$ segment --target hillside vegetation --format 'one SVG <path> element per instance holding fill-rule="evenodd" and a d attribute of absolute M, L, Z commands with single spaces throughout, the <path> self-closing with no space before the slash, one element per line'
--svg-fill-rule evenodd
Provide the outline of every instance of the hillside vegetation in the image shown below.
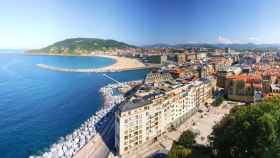
<path fill-rule="evenodd" d="M 168 155 L 168 158 L 280 158 L 280 97 L 274 97 L 252 105 L 244 106 L 239 106 L 232 109 L 230 113 L 223 118 L 222 121 L 217 124 L 213 127 L 213 131 L 209 137 L 210 141 L 209 146 L 197 145 L 194 140 L 195 135 L 189 131 L 183 133 L 178 141 L 174 143 Z"/>
<path fill-rule="evenodd" d="M 88 54 L 92 52 L 93 51 L 104 51 L 116 49 L 131 48 L 132 48 L 136 47 L 122 42 L 120 42 L 113 40 L 108 40 L 92 38 L 71 38 L 73 39 L 68 39 L 61 41 L 55 43 L 51 45 L 41 49 L 35 50 L 30 51 L 36 53 L 41 53 L 60 54 Z"/>

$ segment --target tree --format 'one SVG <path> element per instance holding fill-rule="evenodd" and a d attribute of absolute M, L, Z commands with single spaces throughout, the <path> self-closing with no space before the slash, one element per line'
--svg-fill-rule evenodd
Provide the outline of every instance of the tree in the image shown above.
<path fill-rule="evenodd" d="M 168 158 L 187 158 L 191 155 L 192 151 L 190 148 L 185 148 L 184 146 L 180 145 L 174 145 L 173 143 L 173 145 L 170 152 L 168 154 Z"/>
<path fill-rule="evenodd" d="M 275 158 L 280 157 L 280 97 L 275 97 L 277 98 L 268 99 L 262 102 L 248 106 L 238 107 L 232 109 L 231 113 L 224 118 L 221 122 L 214 126 L 213 131 L 209 138 L 211 146 L 216 154 L 217 157 L 224 158 L 268 158 Z"/>
<path fill-rule="evenodd" d="M 220 97 L 217 97 L 213 103 L 213 106 L 218 106 L 222 104 L 224 100 L 224 97 L 222 96 L 218 96 Z"/>
<path fill-rule="evenodd" d="M 185 131 L 184 131 L 177 142 L 176 143 L 176 144 L 181 145 L 185 147 L 191 147 L 195 142 L 195 140 L 196 134 L 189 130 Z"/>
<path fill-rule="evenodd" d="M 168 155 L 168 158 L 186 158 L 192 155 L 192 150 L 191 148 L 195 141 L 196 134 L 189 130 L 186 131 L 184 131 L 182 135 L 180 137 L 178 141 L 173 144 L 171 150 Z"/>

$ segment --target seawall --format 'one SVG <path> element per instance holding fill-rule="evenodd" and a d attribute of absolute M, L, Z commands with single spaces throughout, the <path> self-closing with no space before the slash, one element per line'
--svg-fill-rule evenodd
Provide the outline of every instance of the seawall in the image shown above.
<path fill-rule="evenodd" d="M 103 103 L 103 105 L 100 110 L 99 110 L 88 119 L 77 129 L 76 129 L 71 133 L 62 138 L 57 142 L 50 146 L 49 149 L 40 155 L 35 155 L 29 157 L 31 158 L 41 158 L 72 157 L 78 153 L 82 148 L 90 142 L 90 140 L 98 136 L 99 135 L 98 128 L 102 129 L 108 126 L 106 118 L 110 115 L 114 115 L 114 110 L 118 104 L 122 102 L 126 98 L 124 98 L 123 94 L 115 94 L 113 89 L 117 89 L 122 86 L 142 82 L 142 80 L 133 81 L 125 82 L 117 84 L 109 84 L 101 88 L 100 92 L 103 96 L 105 100 L 104 101 L 108 103 L 105 107 Z"/>
<path fill-rule="evenodd" d="M 45 64 L 37 64 L 36 66 L 40 68 L 49 70 L 53 71 L 68 72 L 76 72 L 89 73 L 96 72 L 94 73 L 110 72 L 117 72 L 133 70 L 136 70 L 145 69 L 149 67 L 141 67 L 133 68 L 117 69 L 107 69 L 106 67 L 104 68 L 92 68 L 82 69 L 68 68 L 64 68 L 60 67 L 52 66 Z"/>

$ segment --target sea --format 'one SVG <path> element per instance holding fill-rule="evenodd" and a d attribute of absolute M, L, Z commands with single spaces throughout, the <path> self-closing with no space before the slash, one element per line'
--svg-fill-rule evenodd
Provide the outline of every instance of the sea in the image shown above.
<path fill-rule="evenodd" d="M 34 56 L 28 55 L 22 50 L 0 50 L 0 158 L 23 158 L 38 154 L 48 149 L 50 145 L 58 141 L 62 137 L 70 133 L 96 112 L 102 105 L 102 97 L 99 91 L 101 87 L 114 82 L 104 77 L 102 73 L 94 73 L 58 72 L 42 69 L 36 66 L 36 64 L 45 64 L 67 68 L 95 68 L 107 66 L 116 62 L 112 59 L 99 57 L 76 57 L 54 56 Z M 148 70 L 137 70 L 111 73 L 105 73 L 118 81 L 127 81 L 143 79 Z"/>

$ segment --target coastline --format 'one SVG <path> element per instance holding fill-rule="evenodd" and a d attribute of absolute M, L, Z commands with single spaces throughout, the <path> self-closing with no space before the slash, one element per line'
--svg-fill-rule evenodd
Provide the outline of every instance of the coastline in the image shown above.
<path fill-rule="evenodd" d="M 111 149 L 106 144 L 113 134 L 113 138 L 114 136 L 114 131 L 115 115 L 114 113 L 110 113 L 108 117 L 107 115 L 107 120 L 106 124 L 102 130 L 100 130 L 98 134 L 87 142 L 79 151 L 74 154 L 73 158 L 83 158 L 88 157 L 86 158 L 93 157 L 102 158 L 106 158 L 111 155 L 112 156 L 113 154 Z M 107 107 L 109 104 L 109 106 L 113 103 L 106 104 L 106 100 L 116 100 L 111 98 L 113 96 L 112 95 L 104 93 L 107 89 L 111 87 L 111 88 L 118 89 L 119 93 L 121 93 L 122 94 L 117 94 L 123 99 L 125 99 L 125 97 L 122 93 L 118 88 L 140 83 L 144 81 L 142 80 L 132 80 L 134 81 L 123 82 L 118 84 L 114 84 L 108 85 L 104 87 L 100 90 L 103 95 L 104 99 L 103 106 Z M 117 104 L 116 103 L 115 107 L 119 105 Z M 120 103 L 121 101 L 117 102 Z"/>
<path fill-rule="evenodd" d="M 92 56 L 96 56 L 92 54 L 59 54 L 45 53 L 32 53 L 27 51 L 23 54 L 29 56 L 68 56 L 72 57 L 70 56 L 76 57 L 83 56 L 87 57 L 90 56 L 88 57 Z"/>
<path fill-rule="evenodd" d="M 130 70 L 141 69 L 146 68 L 146 65 L 139 61 L 140 60 L 124 57 L 115 56 L 105 55 L 96 55 L 94 56 L 101 57 L 110 58 L 115 60 L 117 62 L 113 64 L 105 67 L 99 68 L 96 69 L 97 72 L 106 72 L 123 71 Z"/>
<path fill-rule="evenodd" d="M 80 69 L 74 68 L 66 68 L 53 66 L 41 63 L 36 65 L 37 67 L 54 71 L 69 72 L 86 72 L 84 73 L 93 72 L 116 72 L 132 70 L 143 69 L 147 68 L 147 66 L 141 62 L 139 60 L 125 57 L 114 56 L 108 55 L 67 55 L 49 54 L 35 54 L 36 55 L 41 55 L 60 56 L 84 56 L 101 57 L 108 58 L 112 59 L 116 61 L 114 64 L 107 66 L 99 68 L 84 68 Z M 35 55 L 33 54 L 31 54 L 31 55 Z"/>
<path fill-rule="evenodd" d="M 132 80 L 134 81 L 123 82 L 121 83 L 109 84 L 101 88 L 100 91 L 105 100 L 98 111 L 97 111 L 78 128 L 71 133 L 67 135 L 62 137 L 56 142 L 49 147 L 47 151 L 44 152 L 39 155 L 32 155 L 28 158 L 38 158 L 61 157 L 70 157 L 81 158 L 85 155 L 91 154 L 92 149 L 97 149 L 101 145 L 105 146 L 105 145 L 101 137 L 103 134 L 107 133 L 108 130 L 113 128 L 112 123 L 112 119 L 116 106 L 124 100 L 123 94 L 114 94 L 114 89 L 117 89 L 122 86 L 140 82 L 143 80 Z M 108 99 L 110 104 L 105 105 L 106 100 Z M 103 154 L 103 151 L 100 152 Z"/>

